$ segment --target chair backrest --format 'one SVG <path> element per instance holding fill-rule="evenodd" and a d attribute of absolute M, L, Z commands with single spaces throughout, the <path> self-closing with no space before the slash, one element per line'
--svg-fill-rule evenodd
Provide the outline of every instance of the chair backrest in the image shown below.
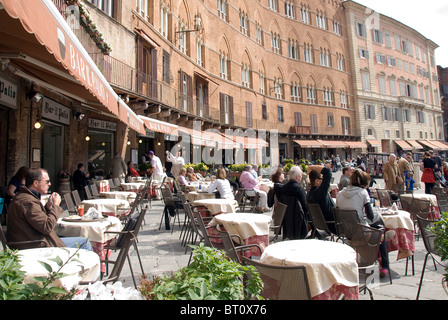
<path fill-rule="evenodd" d="M 130 247 L 133 243 L 135 239 L 134 233 L 130 231 L 123 234 L 122 243 L 119 252 L 115 261 L 108 260 L 109 262 L 113 262 L 114 265 L 107 279 L 102 279 L 103 283 L 114 282 L 118 281 L 122 271 L 125 262 L 127 258 Z"/>
<path fill-rule="evenodd" d="M 381 241 L 382 231 L 359 223 L 354 223 L 350 221 L 344 225 L 344 229 L 347 233 L 351 234 L 351 240 L 347 243 L 356 251 L 358 267 L 365 267 L 370 266 L 374 264 L 378 257 L 379 248 Z"/>
<path fill-rule="evenodd" d="M 89 185 L 85 186 L 84 185 L 84 189 L 87 197 L 87 199 L 91 200 L 89 199 L 94 199 L 94 197 L 90 189 Z"/>
<path fill-rule="evenodd" d="M 377 189 L 377 193 L 381 208 L 382 207 L 388 207 L 392 206 L 392 201 L 390 197 L 389 191 L 385 189 Z"/>
<path fill-rule="evenodd" d="M 275 300 L 311 300 L 311 293 L 306 268 L 305 266 L 282 266 L 265 264 L 255 260 L 243 257 L 243 260 L 245 264 L 254 266 L 260 274 L 260 276 L 264 284 L 263 290 L 261 296 L 266 299 Z"/>
<path fill-rule="evenodd" d="M 98 190 L 96 184 L 91 184 L 91 192 L 94 197 L 98 197 L 100 196 L 98 192 Z"/>
<path fill-rule="evenodd" d="M 281 226 L 284 218 L 285 212 L 286 214 L 287 205 L 280 202 L 277 202 L 274 207 L 273 214 L 272 213 L 273 226 Z"/>
<path fill-rule="evenodd" d="M 0 224 L 0 240 L 2 244 L 3 248 L 3 250 L 6 250 L 7 248 L 7 240 L 5 234 L 4 234 L 2 226 Z"/>
<path fill-rule="evenodd" d="M 431 201 L 429 200 L 424 199 L 414 198 L 410 209 L 409 211 L 411 215 L 411 217 L 416 223 L 417 219 L 417 215 L 423 218 L 428 219 L 431 212 Z"/>
<path fill-rule="evenodd" d="M 406 196 L 405 198 L 403 195 L 405 193 L 401 193 L 399 196 L 402 209 L 402 210 L 407 211 L 409 212 L 412 205 L 413 200 L 413 196 L 409 199 L 410 198 Z"/>
<path fill-rule="evenodd" d="M 241 263 L 241 259 L 237 251 L 231 236 L 230 235 L 227 231 L 221 230 L 219 225 L 217 225 L 216 228 L 220 235 L 225 250 L 227 254 L 230 259 L 236 262 Z"/>
<path fill-rule="evenodd" d="M 122 181 L 121 182 L 120 178 L 113 178 L 114 185 L 115 187 L 119 187 L 121 185 Z"/>
<path fill-rule="evenodd" d="M 350 229 L 346 230 L 346 225 L 350 224 L 351 223 L 357 224 L 361 222 L 359 218 L 358 214 L 356 210 L 342 210 L 339 208 L 334 208 L 334 213 L 338 232 L 340 237 L 344 236 L 348 239 L 351 239 L 352 235 L 350 232 L 351 231 Z"/>
<path fill-rule="evenodd" d="M 448 212 L 448 196 L 446 193 L 442 192 L 438 192 L 436 193 L 435 194 L 437 199 L 438 205 L 440 212 Z M 440 189 L 442 188 L 437 188 Z"/>
<path fill-rule="evenodd" d="M 75 206 L 76 206 L 80 205 L 82 201 L 79 194 L 78 190 L 74 190 L 70 193 L 72 193 L 72 195 L 74 202 Z"/>
<path fill-rule="evenodd" d="M 70 192 L 65 194 L 64 193 L 64 198 L 67 208 L 69 212 L 74 212 L 76 211 L 76 207 L 74 203 L 72 198 L 72 194 Z"/>
<path fill-rule="evenodd" d="M 174 199 L 173 198 L 170 188 L 167 186 L 161 186 L 160 190 L 161 190 L 163 200 L 166 206 L 171 207 L 175 207 Z"/>
<path fill-rule="evenodd" d="M 313 226 L 317 229 L 325 231 L 330 234 L 332 233 L 329 229 L 322 212 L 319 204 L 312 203 L 308 203 L 307 205 L 309 210 L 310 215 Z"/>
<path fill-rule="evenodd" d="M 122 230 L 126 232 L 129 231 L 133 233 L 135 238 L 137 237 L 143 221 L 146 212 L 145 208 L 140 210 L 136 210 L 138 211 L 131 216 L 130 216 Z M 116 242 L 116 247 L 120 247 L 124 244 L 124 240 L 125 234 L 120 234 Z"/>
<path fill-rule="evenodd" d="M 243 205 L 244 195 L 245 189 L 243 188 L 239 188 L 236 192 L 235 197 L 236 202 L 237 200 L 238 205 Z"/>
<path fill-rule="evenodd" d="M 112 179 L 108 179 L 109 185 L 109 186 L 111 189 L 116 187 Z"/>
<path fill-rule="evenodd" d="M 416 217 L 419 228 L 421 232 L 425 248 L 429 253 L 438 255 L 438 253 L 434 246 L 435 234 L 429 229 L 433 227 L 434 227 L 434 223 L 437 221 L 427 219 L 427 217 L 422 217 L 418 215 Z"/>

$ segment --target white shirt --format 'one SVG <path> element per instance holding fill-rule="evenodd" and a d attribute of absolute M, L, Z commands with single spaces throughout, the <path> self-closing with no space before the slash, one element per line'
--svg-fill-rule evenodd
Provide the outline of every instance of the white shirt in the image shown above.
<path fill-rule="evenodd" d="M 234 200 L 234 196 L 229 181 L 226 179 L 216 179 L 209 187 L 208 192 L 212 194 L 214 190 L 217 190 L 220 194 L 220 198 L 230 199 Z"/>

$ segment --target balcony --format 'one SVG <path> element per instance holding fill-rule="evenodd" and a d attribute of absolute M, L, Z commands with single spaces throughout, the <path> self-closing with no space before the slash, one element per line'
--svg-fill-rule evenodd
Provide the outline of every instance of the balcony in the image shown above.
<path fill-rule="evenodd" d="M 312 133 L 311 130 L 311 126 L 291 126 L 289 132 L 290 133 L 306 135 L 310 135 Z"/>

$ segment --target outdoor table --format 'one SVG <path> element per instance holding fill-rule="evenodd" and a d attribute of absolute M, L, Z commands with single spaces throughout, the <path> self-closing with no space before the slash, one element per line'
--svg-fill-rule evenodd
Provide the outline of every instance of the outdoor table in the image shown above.
<path fill-rule="evenodd" d="M 278 242 L 270 245 L 266 247 L 260 259 L 260 262 L 273 265 L 302 265 L 306 267 L 308 279 L 311 295 L 313 300 L 329 300 L 338 299 L 343 293 L 346 299 L 357 300 L 359 297 L 358 285 L 359 281 L 358 272 L 358 265 L 356 261 L 356 253 L 350 246 L 335 242 L 311 239 L 305 240 L 294 240 Z"/>
<path fill-rule="evenodd" d="M 89 208 L 93 207 L 97 209 L 103 216 L 118 216 L 127 214 L 127 210 L 118 210 L 121 209 L 125 209 L 130 208 L 130 204 L 127 200 L 119 199 L 102 198 L 100 199 L 96 199 L 84 200 L 80 203 L 84 205 L 85 214 L 88 212 Z"/>
<path fill-rule="evenodd" d="M 134 183 L 145 182 L 145 179 L 147 178 L 141 177 L 129 177 L 128 180 L 129 183 Z"/>
<path fill-rule="evenodd" d="M 59 218 L 55 228 L 56 234 L 61 237 L 84 237 L 89 240 L 95 253 L 99 256 L 101 260 L 105 260 L 107 252 L 104 248 L 107 245 L 116 237 L 116 233 L 104 233 L 107 231 L 122 231 L 122 226 L 121 221 L 116 217 L 109 216 L 107 218 L 89 222 L 81 220 L 70 220 L 62 218 Z M 105 266 L 103 263 L 100 270 L 105 273 Z"/>
<path fill-rule="evenodd" d="M 142 189 L 144 188 L 145 184 L 144 182 L 128 182 L 126 183 L 121 183 L 121 188 L 122 186 L 123 191 L 129 191 L 137 193 Z"/>
<path fill-rule="evenodd" d="M 272 218 L 269 216 L 261 214 L 247 213 L 228 213 L 226 214 L 221 214 L 214 217 L 209 223 L 210 228 L 208 230 L 210 235 L 219 235 L 216 230 L 216 225 L 222 225 L 227 232 L 231 235 L 236 234 L 245 242 L 238 245 L 258 244 L 261 247 L 262 251 L 269 245 L 269 228 L 272 222 Z M 247 257 L 256 256 L 260 256 L 260 252 L 256 247 L 252 247 L 250 251 L 245 251 L 244 254 Z M 232 238 L 232 240 L 237 241 L 237 238 Z M 218 240 L 213 238 L 210 240 Z"/>
<path fill-rule="evenodd" d="M 50 272 L 39 262 L 42 261 L 51 266 L 53 271 L 58 271 L 60 267 L 52 259 L 58 257 L 65 262 L 73 255 L 75 255 L 59 272 L 67 275 L 57 280 L 52 285 L 63 288 L 68 291 L 74 287 L 77 287 L 80 281 L 88 281 L 93 282 L 98 280 L 100 275 L 100 258 L 94 252 L 82 249 L 70 248 L 48 247 L 45 248 L 39 248 L 20 250 L 18 251 L 21 266 L 21 270 L 25 272 L 25 276 L 24 283 L 26 284 L 35 282 L 34 278 L 39 277 L 48 276 Z"/>
<path fill-rule="evenodd" d="M 410 216 L 409 212 L 402 210 L 394 210 L 390 208 L 383 208 L 379 210 L 381 214 L 385 223 L 386 231 L 391 230 L 395 231 L 395 236 L 388 240 L 388 248 L 389 252 L 398 251 L 397 260 L 405 258 L 412 256 L 415 251 L 415 243 L 414 224 Z"/>
<path fill-rule="evenodd" d="M 429 218 L 434 219 L 439 219 L 440 217 L 440 211 L 439 209 L 436 195 L 432 194 L 415 193 L 413 194 L 401 194 L 400 196 L 400 200 L 407 202 L 410 206 L 412 203 L 412 198 L 427 200 L 429 200 L 431 204 L 431 212 L 429 216 Z"/>
<path fill-rule="evenodd" d="M 193 181 L 195 182 L 191 182 L 187 185 L 184 187 L 190 191 L 200 191 L 198 190 L 204 191 L 208 191 L 208 187 L 210 186 L 210 182 L 206 182 L 202 181 L 198 182 L 199 181 Z M 199 186 L 201 186 L 201 189 L 199 189 Z"/>
<path fill-rule="evenodd" d="M 193 202 L 193 206 L 197 207 L 201 207 L 205 207 L 212 216 L 223 213 L 233 213 L 235 212 L 238 205 L 237 201 L 235 200 L 226 199 L 222 198 L 215 198 L 213 199 L 204 199 L 196 200 Z M 202 216 L 203 215 L 202 211 L 198 208 L 198 211 L 200 211 Z"/>
<path fill-rule="evenodd" d="M 109 182 L 108 180 L 91 180 L 91 183 L 95 185 L 97 187 L 98 193 L 110 191 L 110 187 Z"/>
<path fill-rule="evenodd" d="M 207 192 L 202 192 L 192 191 L 186 194 L 186 199 L 191 203 L 192 203 L 196 200 L 207 199 L 213 199 L 215 198 L 215 194 L 213 193 L 211 194 Z"/>
<path fill-rule="evenodd" d="M 110 191 L 108 192 L 101 192 L 100 195 L 102 197 L 112 199 L 117 199 L 126 200 L 130 203 L 134 201 L 136 199 L 137 195 L 135 192 L 129 191 Z"/>

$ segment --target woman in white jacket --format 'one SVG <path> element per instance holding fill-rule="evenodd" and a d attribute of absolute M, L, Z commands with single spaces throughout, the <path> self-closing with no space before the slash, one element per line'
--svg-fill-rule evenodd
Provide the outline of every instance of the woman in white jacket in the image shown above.
<path fill-rule="evenodd" d="M 374 212 L 371 203 L 369 194 L 366 188 L 368 188 L 370 183 L 370 175 L 360 169 L 356 169 L 351 176 L 349 186 L 338 192 L 336 200 L 336 206 L 342 210 L 356 210 L 358 214 L 360 223 L 385 231 L 385 227 L 383 219 L 379 214 Z M 383 241 L 380 245 L 381 261 L 380 275 L 383 277 L 387 275 L 389 271 L 388 250 L 387 242 Z"/>

